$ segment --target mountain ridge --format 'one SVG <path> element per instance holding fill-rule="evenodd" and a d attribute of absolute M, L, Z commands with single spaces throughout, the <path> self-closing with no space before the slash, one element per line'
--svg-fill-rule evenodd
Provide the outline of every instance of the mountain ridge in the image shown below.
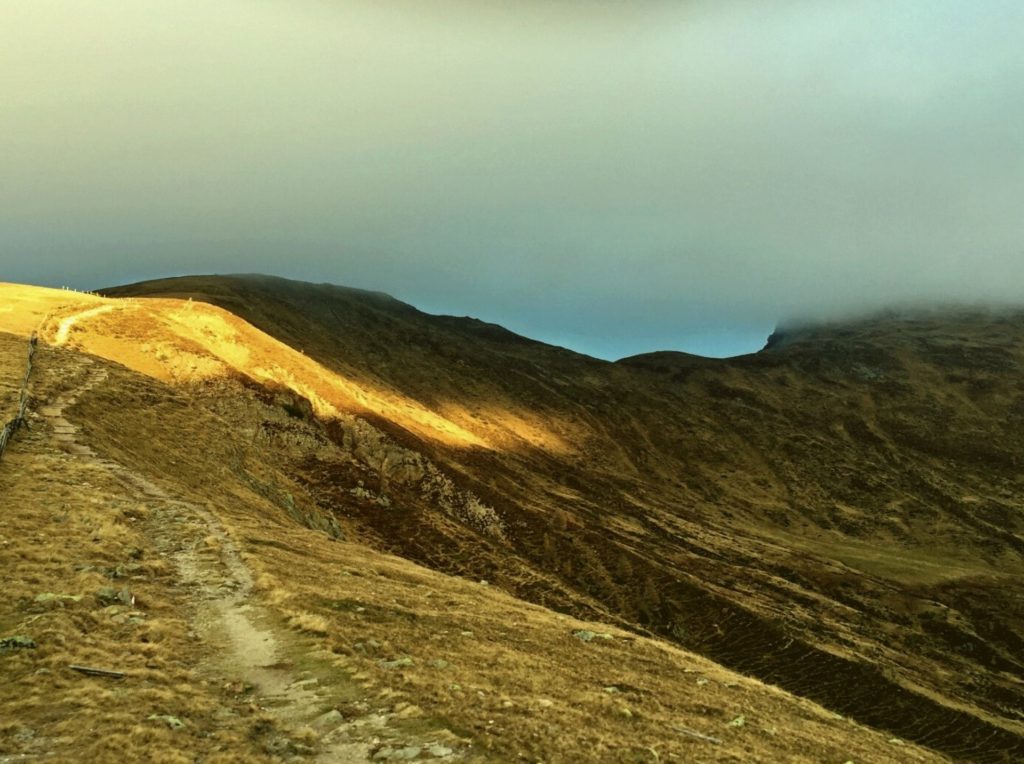
<path fill-rule="evenodd" d="M 280 296 L 281 288 L 298 293 L 308 290 L 367 298 L 432 319 L 482 326 L 509 335 L 525 343 L 543 345 L 606 363 L 621 363 L 652 356 L 676 355 L 710 362 L 725 361 L 757 355 L 797 340 L 818 336 L 823 332 L 848 333 L 853 327 L 869 325 L 888 325 L 892 327 L 923 321 L 955 321 L 963 318 L 996 320 L 1024 312 L 1024 307 L 1007 304 L 980 305 L 972 302 L 948 302 L 924 303 L 908 307 L 875 307 L 830 317 L 781 320 L 766 337 L 764 346 L 758 350 L 729 357 L 703 356 L 680 350 L 655 349 L 610 360 L 594 357 L 578 351 L 521 335 L 501 325 L 478 317 L 428 313 L 384 291 L 344 286 L 328 282 L 313 282 L 262 273 L 240 273 L 173 276 L 98 288 L 92 293 L 115 297 L 122 295 L 189 296 L 226 299 L 230 297 L 230 284 L 276 285 Z M 198 286 L 200 290 L 182 289 L 178 286 Z"/>
<path fill-rule="evenodd" d="M 1015 374 L 1024 359 L 1024 319 L 1016 314 L 894 326 L 869 322 L 817 331 L 816 338 L 733 359 L 712 360 L 658 353 L 608 363 L 537 343 L 519 343 L 349 291 L 288 290 L 203 277 L 111 290 L 151 312 L 172 294 L 232 306 L 239 317 L 387 406 L 356 406 L 337 427 L 316 406 L 262 377 L 244 383 L 299 413 L 256 432 L 281 444 L 278 457 L 302 486 L 317 517 L 333 519 L 343 534 L 449 574 L 485 580 L 523 599 L 659 636 L 877 727 L 953 756 L 978 761 L 1010 761 L 1021 749 L 1020 603 L 1013 596 L 1022 572 L 1021 480 L 1016 458 L 1024 392 Z M 149 332 L 128 310 L 112 310 L 69 337 L 84 352 L 108 351 L 111 337 Z M 235 421 L 240 390 L 219 373 L 174 381 Z M 430 468 L 449 480 L 454 503 L 446 510 L 421 492 Z M 431 437 L 420 409 L 475 441 Z M 383 434 L 367 446 L 358 443 L 366 426 Z M 154 374 L 161 363 L 155 349 L 143 364 Z M 355 462 L 342 460 L 332 449 L 351 449 Z M 382 500 L 405 509 L 381 512 Z M 192 331 L 189 343 L 213 341 Z M 240 362 L 234 370 L 251 375 L 253 367 Z"/>

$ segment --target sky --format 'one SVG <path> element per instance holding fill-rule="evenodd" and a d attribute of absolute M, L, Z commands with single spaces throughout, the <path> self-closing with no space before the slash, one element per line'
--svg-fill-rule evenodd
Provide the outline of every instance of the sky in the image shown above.
<path fill-rule="evenodd" d="M 776 323 L 935 300 L 1024 304 L 1024 4 L 1016 0 L 778 0 L 546 0 L 0 0 L 0 280 L 88 289 L 177 274 L 259 272 L 385 291 L 430 312 L 471 315 L 606 359 L 666 348 L 722 357 L 757 350 Z"/>

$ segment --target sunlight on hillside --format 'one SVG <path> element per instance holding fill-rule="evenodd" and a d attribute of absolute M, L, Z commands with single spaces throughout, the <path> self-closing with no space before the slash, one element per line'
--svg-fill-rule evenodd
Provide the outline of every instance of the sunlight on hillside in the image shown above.
<path fill-rule="evenodd" d="M 103 298 L 80 292 L 0 282 L 0 330 L 21 335 L 26 335 L 37 329 L 46 319 L 54 315 L 90 307 L 108 302 Z"/>
<path fill-rule="evenodd" d="M 503 693 L 495 707 L 466 706 L 457 695 L 433 693 L 438 654 L 418 649 L 437 630 L 484 635 L 549 662 L 530 667 L 559 717 L 610 713 L 605 761 L 617 761 L 637 730 L 654 740 L 670 717 L 725 749 L 731 739 L 754 761 L 761 743 L 785 760 L 884 761 L 896 744 L 909 762 L 911 740 L 954 757 L 999 761 L 1020 750 L 1019 684 L 1020 478 L 1022 316 L 944 315 L 805 328 L 759 356 L 711 364 L 668 353 L 607 365 L 460 320 L 431 317 L 376 295 L 265 279 L 211 278 L 128 288 L 116 299 L 11 285 L 0 287 L 0 336 L 8 348 L 4 400 L 16 399 L 28 332 L 38 327 L 40 361 L 32 382 L 33 426 L 20 433 L 0 475 L 33 476 L 23 487 L 48 508 L 23 517 L 26 530 L 50 523 L 53 486 L 35 490 L 40 456 L 89 502 L 94 478 L 63 465 L 102 471 L 113 487 L 179 514 L 188 501 L 210 555 L 186 562 L 186 582 L 198 565 L 220 586 L 225 565 L 243 588 L 223 594 L 226 607 L 262 597 L 286 624 L 381 674 L 401 681 L 420 707 L 464 730 L 500 717 L 508 751 L 537 730 L 521 711 L 532 706 L 537 686 L 517 684 L 519 672 L 474 678 L 479 647 L 445 648 L 445 671 L 458 682 Z M 736 681 L 680 676 L 636 657 L 643 638 L 686 649 L 667 658 L 674 666 L 699 652 L 724 666 L 823 705 L 834 724 L 796 740 L 785 704 L 770 709 L 771 727 L 758 726 L 759 684 L 739 696 Z M 332 576 L 362 558 L 376 583 L 385 558 L 401 561 L 403 578 L 421 564 L 438 572 L 426 591 L 383 590 L 369 603 L 371 584 Z M 478 621 L 493 591 L 542 606 L 535 629 L 523 611 L 501 617 L 495 630 Z M 369 622 L 377 623 L 395 647 L 368 649 Z M 231 518 L 246 529 L 233 541 L 211 513 Z M 654 694 L 629 698 L 629 716 L 616 710 L 629 685 Z M 593 622 L 578 635 L 551 611 Z M 464 585 L 471 619 L 451 615 Z M 594 750 L 594 741 L 559 742 L 562 750 Z M 248 664 L 226 663 L 216 670 L 245 676 Z M 150 526 L 171 536 L 173 515 Z M 283 651 L 295 637 L 282 631 L 273 637 Z M 299 682 L 297 671 L 281 669 L 280 681 Z M 582 655 L 609 659 L 586 670 Z M 976 685 L 954 684 L 950 676 L 977 677 Z M 559 676 L 587 679 L 559 689 Z M 756 737 L 777 726 L 786 736 Z M 857 730 L 849 719 L 880 731 Z"/>
<path fill-rule="evenodd" d="M 60 290 L 6 284 L 0 285 L 0 330 L 24 335 L 40 327 L 42 340 L 58 346 L 69 345 L 110 360 L 114 360 L 154 378 L 178 384 L 198 383 L 240 374 L 268 386 L 287 389 L 309 400 L 319 417 L 336 418 L 342 413 L 371 414 L 385 417 L 416 434 L 448 446 L 496 448 L 497 444 L 422 406 L 419 402 L 391 390 L 369 388 L 328 370 L 315 361 L 224 310 L 204 303 L 172 299 L 114 299 Z M 556 451 L 568 450 L 564 441 L 539 423 L 510 411 L 486 411 L 485 420 L 517 435 L 534 446 Z"/>
<path fill-rule="evenodd" d="M 564 422 L 552 422 L 537 414 L 500 406 L 487 406 L 472 410 L 453 401 L 444 403 L 441 407 L 442 414 L 460 421 L 474 419 L 487 429 L 487 442 L 507 444 L 509 448 L 515 448 L 517 443 L 523 443 L 546 452 L 564 455 L 578 450 L 574 444 L 584 440 L 585 433 L 582 427 L 567 435 L 565 431 L 568 427 Z"/>

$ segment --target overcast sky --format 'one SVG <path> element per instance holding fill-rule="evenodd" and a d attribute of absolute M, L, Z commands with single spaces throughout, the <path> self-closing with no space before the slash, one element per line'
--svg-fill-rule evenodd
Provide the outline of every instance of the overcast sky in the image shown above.
<path fill-rule="evenodd" d="M 925 299 L 1024 301 L 1024 4 L 1018 0 L 817 0 L 782 2 L 598 0 L 429 0 L 0 0 L 0 280 L 92 287 L 189 272 L 263 272 L 387 291 L 426 310 L 476 316 L 605 358 L 664 348 L 722 355 L 754 350 L 778 320 Z"/>

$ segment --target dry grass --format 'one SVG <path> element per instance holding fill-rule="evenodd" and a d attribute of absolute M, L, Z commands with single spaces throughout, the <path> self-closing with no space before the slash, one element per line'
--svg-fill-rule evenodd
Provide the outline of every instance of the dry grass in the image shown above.
<path fill-rule="evenodd" d="M 244 474 L 300 498 L 304 489 L 268 466 L 273 460 L 250 443 L 232 441 L 226 422 L 180 400 L 157 383 L 111 367 L 110 390 L 98 390 L 76 408 L 92 443 L 106 454 L 156 477 L 185 497 L 200 498 L 227 523 L 254 573 L 261 600 L 293 628 L 316 636 L 340 674 L 360 687 L 360 698 L 340 707 L 346 715 L 386 713 L 392 726 L 413 736 L 426 730 L 470 759 L 549 761 L 714 761 L 774 758 L 792 761 L 884 761 L 897 752 L 903 761 L 933 760 L 933 755 L 909 745 L 897 747 L 883 736 L 778 690 L 733 673 L 692 653 L 603 624 L 576 620 L 515 599 L 496 587 L 439 574 L 404 560 L 297 525 L 283 508 L 238 480 Z M 612 635 L 585 642 L 572 633 L 580 630 Z M 693 738 L 679 728 L 721 739 L 717 744 Z M 152 401 L 146 413 L 125 401 Z M 209 446 L 200 453 L 191 446 L 200 437 Z M 151 651 L 175 644 L 169 635 Z M 115 389 L 121 406 L 106 398 Z M 410 657 L 410 665 L 388 663 Z"/>
<path fill-rule="evenodd" d="M 307 633 L 319 636 L 326 636 L 330 631 L 330 623 L 322 616 L 308 612 L 298 612 L 288 618 L 289 625 L 298 630 Z"/>
<path fill-rule="evenodd" d="M 254 548 L 253 563 L 282 574 L 285 570 L 291 595 L 280 604 L 284 612 L 317 613 L 329 624 L 325 641 L 354 675 L 376 689 L 381 701 L 414 717 L 438 718 L 470 737 L 488 758 L 540 761 L 744 761 L 769 759 L 791 761 L 881 761 L 898 755 L 904 761 L 931 760 L 931 755 L 908 746 L 897 749 L 882 736 L 751 679 L 741 677 L 691 653 L 602 624 L 583 622 L 516 601 L 495 588 L 444 577 L 348 543 L 325 544 L 323 537 L 298 529 L 275 532 L 272 539 L 239 517 L 239 527 Z M 684 728 L 722 739 L 718 746 L 691 738 L 677 729 Z M 573 634 L 583 630 L 612 636 L 584 642 Z M 391 662 L 411 657 L 412 665 L 390 668 Z M 743 727 L 730 725 L 743 716 Z"/>
<path fill-rule="evenodd" d="M 459 447 L 485 446 L 483 439 L 393 389 L 362 384 L 323 368 L 320 364 L 228 312 L 208 304 L 171 300 L 133 300 L 104 298 L 79 293 L 0 283 L 0 302 L 6 307 L 0 315 L 0 327 L 7 331 L 27 333 L 38 328 L 45 340 L 73 347 L 124 364 L 155 378 L 178 383 L 189 383 L 235 375 L 247 376 L 260 383 L 290 389 L 310 400 L 321 417 L 335 416 L 343 409 L 383 415 L 425 437 Z"/>
<path fill-rule="evenodd" d="M 34 640 L 36 648 L 0 651 L 0 756 L 32 755 L 47 758 L 108 762 L 149 759 L 163 761 L 267 761 L 263 745 L 275 730 L 260 731 L 247 704 L 238 702 L 198 670 L 203 648 L 190 637 L 190 605 L 167 561 L 155 546 L 146 520 L 147 506 L 107 474 L 52 446 L 39 420 L 32 431 L 20 433 L 0 467 L 0 488 L 4 509 L 0 516 L 0 565 L 4 580 L 4 595 L 0 602 L 0 638 L 21 634 Z M 0 334 L 0 369 L 22 354 L 22 340 Z M 122 671 L 129 676 L 123 680 L 85 676 L 68 668 L 75 664 Z M 45 360 L 35 381 L 36 396 L 45 397 L 56 379 L 47 374 Z M 161 716 L 173 716 L 185 722 L 185 727 L 173 730 Z M 109 596 L 124 591 L 134 597 L 134 605 Z M 52 350 L 43 354 L 52 362 Z"/>
<path fill-rule="evenodd" d="M 390 725 L 447 740 L 465 756 L 484 760 L 713 761 L 727 760 L 908 761 L 938 758 L 695 655 L 697 650 L 950 751 L 991 745 L 993 761 L 1012 748 L 1021 727 L 1011 633 L 1020 608 L 1000 593 L 1020 579 L 1019 475 L 1007 467 L 1015 432 L 1001 421 L 1015 394 L 978 372 L 948 387 L 938 365 L 920 362 L 912 346 L 876 361 L 874 344 L 856 355 L 816 347 L 714 367 L 668 356 L 612 366 L 502 338 L 488 346 L 479 327 L 448 332 L 447 323 L 382 312 L 365 325 L 389 327 L 372 336 L 336 332 L 270 301 L 252 303 L 310 358 L 219 309 L 157 299 L 96 315 L 69 331 L 69 346 L 121 362 L 141 375 L 110 364 L 107 382 L 82 399 L 73 413 L 91 447 L 224 521 L 253 572 L 262 605 L 289 637 L 291 656 L 351 696 L 338 709 L 354 717 L 385 713 Z M 144 557 L 151 592 L 140 591 L 138 603 L 169 603 L 140 660 L 167 661 L 166 690 L 176 697 L 189 687 L 172 668 L 210 679 L 201 643 L 177 663 L 164 652 L 188 644 L 190 605 L 169 568 Z M 435 505 L 396 477 L 422 453 L 463 492 L 499 519 L 501 534 L 477 534 L 464 517 Z M 276 732 L 215 683 L 196 692 L 195 703 L 228 701 L 240 716 L 208 726 L 257 756 L 276 734 L 303 745 L 301 728 Z M 134 509 L 90 529 L 86 548 L 121 549 L 137 543 L 138 526 L 169 532 L 133 495 Z M 19 532 L 35 533 L 53 502 L 3 464 L 0 473 L 31 510 Z M 221 539 L 189 523 L 174 529 L 212 556 L 223 555 Z M 116 490 L 70 469 L 67 479 L 88 497 Z M 308 418 L 303 407 L 348 422 L 344 438 Z M 48 293 L 34 313 L 65 316 L 95 304 L 59 306 Z M 960 439 L 954 431 L 981 423 L 1000 437 Z M 45 381 L 47 396 L 75 382 L 63 370 Z M 27 437 L 18 442 L 45 463 L 48 444 Z M 21 567 L 18 575 L 40 586 L 60 578 Z M 922 431 L 946 411 L 954 434 Z M 39 565 L 58 566 L 63 547 L 47 547 Z M 582 621 L 525 603 L 510 594 L 559 607 Z M 583 642 L 571 632 L 583 629 L 612 636 Z M 84 599 L 59 610 L 88 613 Z M 70 580 L 79 588 L 97 585 L 94 577 Z M 422 561 L 451 575 L 425 570 L 404 557 Z M 679 729 L 720 738 L 711 744 Z M 11 628 L 26 625 L 13 606 Z M 15 295 L 29 311 L 29 289 Z M 367 420 L 351 426 L 350 411 Z"/>

